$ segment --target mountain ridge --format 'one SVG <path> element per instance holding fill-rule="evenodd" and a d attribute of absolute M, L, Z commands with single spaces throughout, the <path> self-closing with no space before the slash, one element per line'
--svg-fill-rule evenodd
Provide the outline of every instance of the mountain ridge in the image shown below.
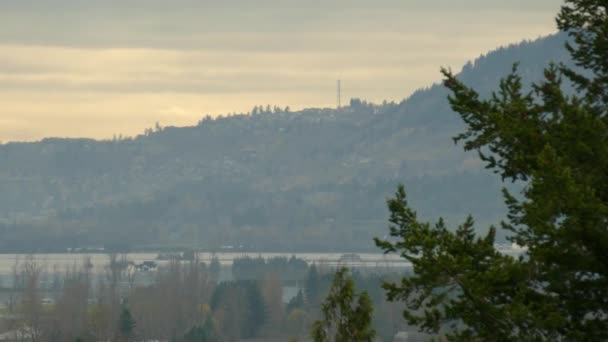
<path fill-rule="evenodd" d="M 253 115 L 244 114 L 217 118 L 203 118 L 197 126 L 160 128 L 134 138 L 107 140 L 47 138 L 37 142 L 0 145 L 0 222 L 5 238 L 0 244 L 0 251 L 29 250 L 62 250 L 66 248 L 99 244 L 118 249 L 175 246 L 213 250 L 223 245 L 242 245 L 249 250 L 282 251 L 373 250 L 372 236 L 384 235 L 387 215 L 384 200 L 404 181 L 413 204 L 424 218 L 434 219 L 443 214 L 453 227 L 471 212 L 479 221 L 481 230 L 505 216 L 500 194 L 501 181 L 484 169 L 474 153 L 465 153 L 450 140 L 464 127 L 458 116 L 449 109 L 446 90 L 437 83 L 428 88 L 417 91 L 400 103 L 372 104 L 356 99 L 341 109 L 309 109 L 293 112 L 278 109 Z M 519 70 L 525 83 L 538 80 L 549 59 L 569 64 L 563 33 L 494 50 L 464 66 L 459 77 L 485 96 L 510 69 L 513 63 L 520 61 Z"/>

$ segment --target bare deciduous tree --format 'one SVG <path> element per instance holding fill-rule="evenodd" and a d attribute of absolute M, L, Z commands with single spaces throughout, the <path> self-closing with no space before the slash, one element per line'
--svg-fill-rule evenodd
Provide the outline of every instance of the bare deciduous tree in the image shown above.
<path fill-rule="evenodd" d="M 23 323 L 22 327 L 32 342 L 42 341 L 43 323 L 43 317 L 42 296 L 40 288 L 40 281 L 43 269 L 36 261 L 32 255 L 26 257 L 24 263 L 20 265 L 20 277 L 22 292 L 20 304 L 19 313 Z"/>

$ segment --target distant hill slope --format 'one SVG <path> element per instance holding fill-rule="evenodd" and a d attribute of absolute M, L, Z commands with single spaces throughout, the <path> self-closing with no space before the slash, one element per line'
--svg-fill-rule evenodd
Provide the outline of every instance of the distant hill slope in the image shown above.
<path fill-rule="evenodd" d="M 47 139 L 34 143 L 9 143 L 0 146 L 0 215 L 2 235 L 0 251 L 29 250 L 63 250 L 67 247 L 97 245 L 118 248 L 152 248 L 171 246 L 216 249 L 226 245 L 241 246 L 245 249 L 274 251 L 373 250 L 372 237 L 386 234 L 385 199 L 391 195 L 400 181 L 406 185 L 413 205 L 428 219 L 443 215 L 454 226 L 471 212 L 484 229 L 488 223 L 496 223 L 504 216 L 499 179 L 483 169 L 475 154 L 466 154 L 450 140 L 463 128 L 460 118 L 450 110 L 443 87 L 435 85 L 418 91 L 400 104 L 371 105 L 356 99 L 342 109 L 308 109 L 297 112 L 276 111 L 203 120 L 195 127 L 176 128 L 168 127 L 133 138 L 110 141 L 97 141 L 86 139 Z M 527 82 L 542 77 L 542 69 L 550 60 L 569 63 L 562 34 L 497 49 L 465 66 L 459 77 L 477 89 L 495 89 L 499 79 L 507 73 L 514 62 L 520 61 L 520 72 Z"/>

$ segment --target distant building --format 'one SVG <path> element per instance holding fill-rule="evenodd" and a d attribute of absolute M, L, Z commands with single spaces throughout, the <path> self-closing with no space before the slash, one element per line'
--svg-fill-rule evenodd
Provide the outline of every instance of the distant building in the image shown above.
<path fill-rule="evenodd" d="M 139 264 L 134 264 L 134 267 L 139 271 L 148 271 L 155 270 L 157 267 L 157 263 L 154 261 L 144 261 L 143 263 Z"/>

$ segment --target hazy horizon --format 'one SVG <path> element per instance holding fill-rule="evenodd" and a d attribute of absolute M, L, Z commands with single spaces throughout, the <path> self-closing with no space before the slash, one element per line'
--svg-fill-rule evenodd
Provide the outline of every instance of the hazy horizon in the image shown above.
<path fill-rule="evenodd" d="M 387 0 L 376 2 L 334 0 L 325 2 L 263 1 L 253 4 L 243 1 L 226 4 L 203 1 L 145 1 L 87 3 L 71 0 L 58 0 L 51 4 L 32 1 L 0 3 L 0 103 L 0 141 L 35 140 L 49 136 L 107 138 L 117 135 L 135 135 L 158 122 L 162 125 L 193 125 L 204 115 L 247 112 L 255 105 L 288 106 L 295 110 L 307 107 L 336 107 L 336 79 L 342 79 L 342 101 L 357 97 L 374 102 L 401 101 L 415 90 L 438 81 L 440 65 L 458 69 L 468 61 L 499 47 L 555 32 L 554 15 L 562 2 L 556 0 L 502 2 L 468 0 L 457 3 L 439 0 L 406 2 Z"/>

